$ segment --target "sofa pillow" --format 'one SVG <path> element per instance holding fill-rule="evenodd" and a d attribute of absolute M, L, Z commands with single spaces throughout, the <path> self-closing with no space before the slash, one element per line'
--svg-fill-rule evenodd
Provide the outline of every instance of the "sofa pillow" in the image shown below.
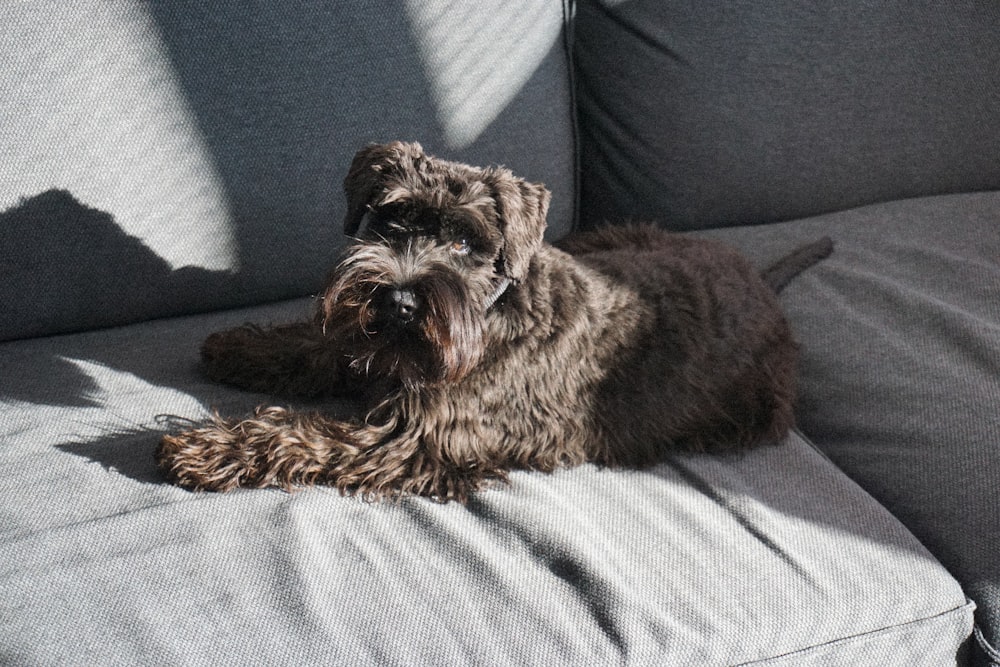
<path fill-rule="evenodd" d="M 628 218 L 654 219 L 679 230 L 784 220 L 863 204 L 929 194 L 1000 188 L 1000 45 L 1000 5 L 990 0 L 934 3 L 852 1 L 836 3 L 806 3 L 784 0 L 763 3 L 681 2 L 670 0 L 579 0 L 575 28 L 574 50 L 581 134 L 581 222 L 592 224 Z"/>
<path fill-rule="evenodd" d="M 378 6 L 354 0 L 315 3 L 251 1 L 202 2 L 186 0 L 169 3 L 3 3 L 0 18 L 7 36 L 0 49 L 0 203 L 0 340 L 64 332 L 192 311 L 268 301 L 314 292 L 339 252 L 344 205 L 341 183 L 354 152 L 371 141 L 418 140 L 432 153 L 477 164 L 502 163 L 529 179 L 544 182 L 554 193 L 550 219 L 553 236 L 568 230 L 574 213 L 574 151 L 562 2 L 436 1 Z M 9 279 L 26 265 L 45 280 Z"/>

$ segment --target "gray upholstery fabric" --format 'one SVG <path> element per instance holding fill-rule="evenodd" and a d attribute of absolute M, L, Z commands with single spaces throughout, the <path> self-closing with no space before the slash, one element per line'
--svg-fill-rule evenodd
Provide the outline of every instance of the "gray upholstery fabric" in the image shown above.
<path fill-rule="evenodd" d="M 811 3 L 783 0 L 760 3 L 734 3 L 723 0 L 680 2 L 665 0 L 579 0 L 575 36 L 581 141 L 581 222 L 591 223 L 630 217 L 659 220 L 675 228 L 692 229 L 783 220 L 875 202 L 940 193 L 1000 188 L 1000 66 L 1000 6 L 992 0 L 950 2 L 870 1 Z"/>
<path fill-rule="evenodd" d="M 197 665 L 246 664 L 606 664 L 941 665 L 954 663 L 957 647 L 970 632 L 972 607 L 955 581 L 899 523 L 800 437 L 738 457 L 680 457 L 648 471 L 607 471 L 588 466 L 551 475 L 516 473 L 510 487 L 482 492 L 467 506 L 414 499 L 374 506 L 319 488 L 292 494 L 268 490 L 219 495 L 191 493 L 163 484 L 150 459 L 166 413 L 197 419 L 211 404 L 228 413 L 245 411 L 266 397 L 227 390 L 201 380 L 193 370 L 197 342 L 209 331 L 244 321 L 280 321 L 297 316 L 307 305 L 299 301 L 255 310 L 179 318 L 90 333 L 12 342 L 0 346 L 0 639 L 0 662 L 7 664 Z"/>
<path fill-rule="evenodd" d="M 340 0 L 320 2 L 139 2 L 135 0 L 50 2 L 4 3 L 0 11 L 5 37 L 0 46 L 0 212 L 0 323 L 0 340 L 109 326 L 159 316 L 273 300 L 313 292 L 337 255 L 344 207 L 340 184 L 355 150 L 372 141 L 415 140 L 441 156 L 482 164 L 503 163 L 529 179 L 545 182 L 555 195 L 550 220 L 554 235 L 566 233 L 574 214 L 574 146 L 562 3 L 496 0 L 411 2 L 374 12 L 371 3 Z M 42 283 L 26 284 L 24 270 L 48 274 Z"/>
<path fill-rule="evenodd" d="M 837 245 L 833 256 L 794 281 L 781 296 L 803 346 L 801 428 L 831 459 L 898 517 L 950 569 L 977 604 L 978 641 L 996 664 L 1000 659 L 1000 422 L 1000 192 L 915 199 L 879 205 L 793 222 L 710 233 L 737 243 L 764 263 L 796 244 L 828 233 Z"/>

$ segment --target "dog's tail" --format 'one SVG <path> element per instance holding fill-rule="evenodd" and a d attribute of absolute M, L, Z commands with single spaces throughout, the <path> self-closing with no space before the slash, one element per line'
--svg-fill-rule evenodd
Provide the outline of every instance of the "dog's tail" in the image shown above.
<path fill-rule="evenodd" d="M 824 236 L 818 240 L 802 246 L 780 259 L 762 272 L 761 277 L 776 293 L 780 293 L 789 282 L 802 272 L 829 256 L 833 250 L 833 241 L 828 237 Z"/>

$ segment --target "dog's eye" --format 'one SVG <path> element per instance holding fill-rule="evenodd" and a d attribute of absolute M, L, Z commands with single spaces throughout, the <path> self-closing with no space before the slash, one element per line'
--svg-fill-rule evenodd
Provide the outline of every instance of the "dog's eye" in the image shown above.
<path fill-rule="evenodd" d="M 465 239 L 459 239 L 452 242 L 449 246 L 451 252 L 456 255 L 468 255 L 471 249 L 468 241 Z"/>

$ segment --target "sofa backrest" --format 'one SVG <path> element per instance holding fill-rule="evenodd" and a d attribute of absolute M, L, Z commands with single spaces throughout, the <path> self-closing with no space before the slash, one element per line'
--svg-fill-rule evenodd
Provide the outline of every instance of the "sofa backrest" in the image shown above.
<path fill-rule="evenodd" d="M 772 222 L 882 201 L 942 193 L 1000 188 L 1000 4 L 992 0 L 921 2 L 886 0 L 732 2 L 728 0 L 578 0 L 574 45 L 581 137 L 581 223 L 588 224 L 625 218 L 650 219 L 680 229 Z"/>
<path fill-rule="evenodd" d="M 343 178 L 354 152 L 369 142 L 399 139 L 420 141 L 431 154 L 481 165 L 502 163 L 527 179 L 544 182 L 554 193 L 549 220 L 551 237 L 567 232 L 575 214 L 575 162 L 570 83 L 564 28 L 567 10 L 562 0 L 424 0 L 390 4 L 347 0 L 316 2 L 254 0 L 143 2 L 128 0 L 4 3 L 0 10 L 5 38 L 0 44 L 0 303 L 0 340 L 59 333 L 315 293 L 342 246 Z"/>
<path fill-rule="evenodd" d="M 6 39 L 0 42 L 0 310 L 0 340 L 59 333 L 314 293 L 343 244 L 341 182 L 353 152 L 370 141 L 419 140 L 431 153 L 480 165 L 501 163 L 553 190 L 549 238 L 561 237 L 575 223 L 653 219 L 678 230 L 771 222 L 890 199 L 1000 187 L 1000 8 L 991 0 L 931 3 L 855 1 L 836 3 L 627 0 L 409 0 L 393 7 L 354 0 L 273 3 L 266 0 L 143 2 L 132 0 L 47 1 L 0 6 Z M 573 15 L 573 72 L 566 51 L 566 24 Z M 579 150 L 574 140 L 574 94 L 578 100 Z"/>

